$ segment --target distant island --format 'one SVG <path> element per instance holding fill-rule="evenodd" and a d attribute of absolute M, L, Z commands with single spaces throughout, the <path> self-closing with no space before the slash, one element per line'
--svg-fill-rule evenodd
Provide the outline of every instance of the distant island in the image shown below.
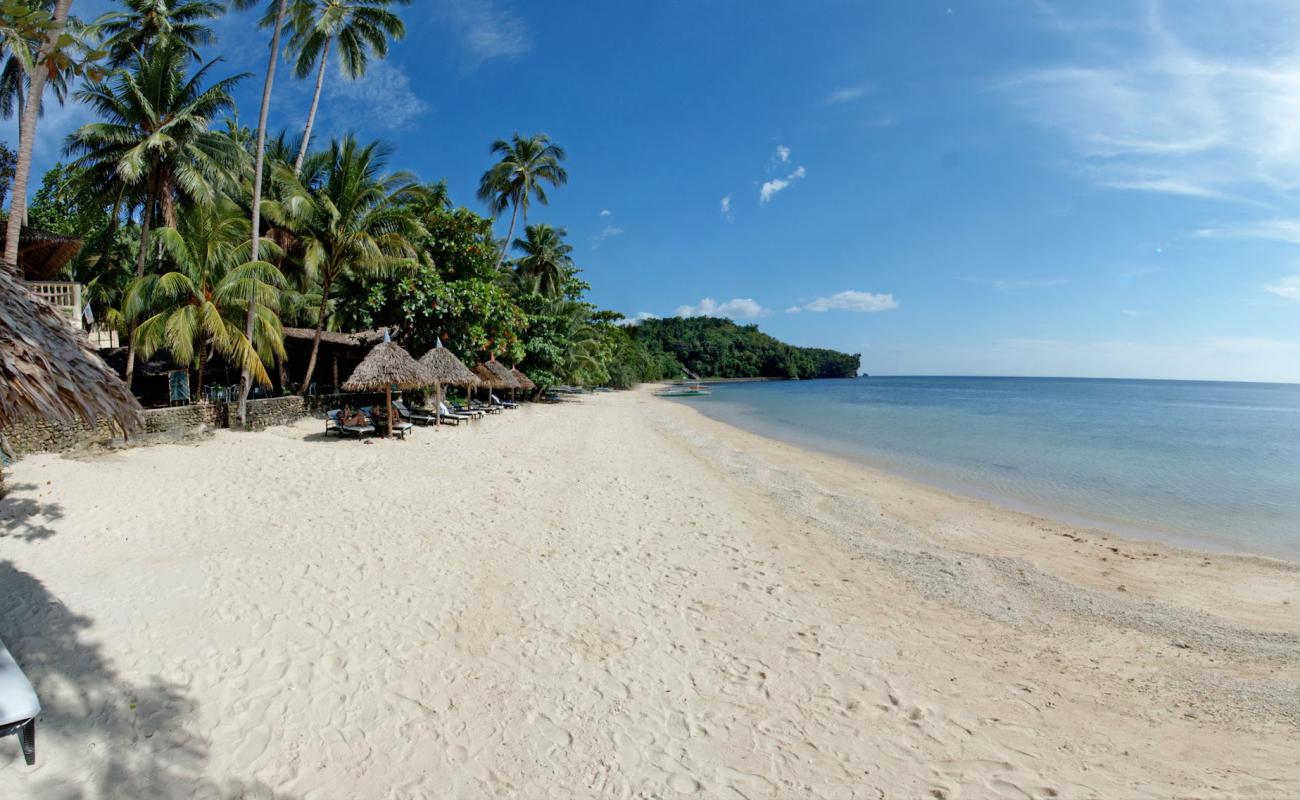
<path fill-rule="evenodd" d="M 856 377 L 860 367 L 860 355 L 844 353 L 828 349 L 799 347 L 784 343 L 760 331 L 756 325 L 739 325 L 727 319 L 708 317 L 646 319 L 628 330 L 644 346 L 664 377 L 674 377 L 684 369 L 702 378 L 780 378 L 799 379 Z"/>

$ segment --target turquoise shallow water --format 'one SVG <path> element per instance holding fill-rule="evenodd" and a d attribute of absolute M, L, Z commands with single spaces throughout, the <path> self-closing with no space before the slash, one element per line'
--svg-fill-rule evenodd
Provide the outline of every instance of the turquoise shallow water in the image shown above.
<path fill-rule="evenodd" d="M 1125 380 L 893 377 L 840 380 L 717 385 L 712 396 L 685 400 L 708 415 L 752 431 L 856 459 L 953 490 L 1067 520 L 1201 548 L 1300 558 L 1300 385 Z"/>

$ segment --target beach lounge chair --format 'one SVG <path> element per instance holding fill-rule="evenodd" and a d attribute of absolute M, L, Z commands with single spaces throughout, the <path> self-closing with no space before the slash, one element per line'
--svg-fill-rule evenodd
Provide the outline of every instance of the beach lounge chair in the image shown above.
<path fill-rule="evenodd" d="M 490 399 L 492 403 L 505 408 L 518 408 L 519 404 L 513 401 L 503 401 L 494 394 L 490 394 Z"/>
<path fill-rule="evenodd" d="M 449 409 L 445 403 L 441 403 L 439 407 L 439 417 L 444 422 L 449 422 L 452 424 L 458 424 L 462 421 L 469 421 L 477 418 L 476 415 L 467 414 L 454 412 Z"/>
<path fill-rule="evenodd" d="M 382 408 L 370 407 L 360 410 L 367 414 L 377 431 L 382 430 L 387 431 L 387 419 Z M 392 432 L 394 436 L 403 439 L 414 429 L 414 425 L 410 422 L 402 419 L 399 411 L 397 418 L 392 420 Z"/>
<path fill-rule="evenodd" d="M 336 409 L 327 412 L 325 424 L 325 433 L 335 432 L 341 437 L 345 434 L 355 435 L 359 438 L 366 434 L 372 434 L 376 431 L 372 424 L 358 425 L 344 425 L 340 423 L 341 409 Z"/>
<path fill-rule="evenodd" d="M 26 764 L 30 766 L 35 764 L 35 742 L 36 718 L 40 711 L 39 701 L 29 681 L 1 640 L 0 643 L 0 737 L 14 735 L 18 737 Z"/>
<path fill-rule="evenodd" d="M 430 425 L 435 423 L 437 419 L 432 413 L 425 409 L 407 407 L 403 401 L 394 401 L 393 405 L 402 419 L 415 424 L 426 425 Z"/>

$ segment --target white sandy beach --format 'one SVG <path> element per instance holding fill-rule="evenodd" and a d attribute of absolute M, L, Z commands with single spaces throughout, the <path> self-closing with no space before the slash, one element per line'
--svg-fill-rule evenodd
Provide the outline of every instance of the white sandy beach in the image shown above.
<path fill-rule="evenodd" d="M 1280 561 L 1189 553 L 1004 511 L 730 428 L 641 390 L 510 412 L 461 429 L 420 429 L 410 441 L 324 441 L 319 422 L 83 457 L 29 456 L 12 469 L 12 495 L 0 503 L 0 634 L 38 688 L 43 704 L 36 768 L 23 767 L 16 740 L 0 740 L 0 797 L 9 798 L 922 798 L 1300 797 L 1300 567 Z"/>

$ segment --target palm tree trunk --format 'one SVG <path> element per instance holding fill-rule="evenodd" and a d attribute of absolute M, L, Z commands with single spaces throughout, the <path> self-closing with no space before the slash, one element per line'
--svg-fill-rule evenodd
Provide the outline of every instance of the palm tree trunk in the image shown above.
<path fill-rule="evenodd" d="M 136 272 L 136 278 L 143 277 L 149 247 L 150 233 L 153 210 L 153 192 L 147 192 L 142 215 L 140 244 L 137 255 Z M 136 328 L 134 317 L 128 321 L 128 348 L 125 380 L 129 390 L 133 383 L 134 364 L 135 358 L 134 333 Z"/>
<path fill-rule="evenodd" d="M 198 354 L 197 379 L 196 396 L 201 400 L 203 396 L 204 380 L 204 369 L 207 358 L 206 350 L 208 346 L 206 341 L 200 343 Z"/>
<path fill-rule="evenodd" d="M 260 222 L 264 161 L 265 141 L 271 95 L 279 53 L 279 44 L 288 0 L 280 0 L 270 47 L 270 53 L 260 109 L 255 158 L 255 168 L 251 217 L 251 260 L 259 261 Z M 251 371 L 245 367 L 241 374 L 241 388 L 238 406 L 238 416 L 241 428 L 245 426 L 248 395 L 251 389 L 252 379 Z M 245 334 L 251 346 L 253 340 L 256 309 L 256 296 L 249 296 L 246 318 Z"/>
<path fill-rule="evenodd" d="M 294 173 L 295 177 L 299 176 L 308 150 L 312 131 L 321 95 L 333 37 L 327 39 L 322 53 L 320 66 L 318 70 L 313 98 L 306 124 L 303 139 L 294 166 Z"/>
<path fill-rule="evenodd" d="M 27 193 L 37 121 L 39 116 L 44 87 L 48 76 L 46 62 L 63 32 L 64 24 L 69 12 L 72 0 L 57 0 L 53 14 L 52 25 L 42 46 L 34 69 L 29 78 L 30 86 L 28 101 L 23 109 L 19 130 L 19 145 L 12 187 L 12 196 L 6 230 L 6 240 L 3 254 L 0 258 L 0 267 L 17 274 L 18 268 L 17 258 L 22 224 L 26 219 L 27 209 Z"/>
<path fill-rule="evenodd" d="M 517 219 L 519 208 L 518 201 L 513 206 L 511 221 L 508 231 L 505 244 L 500 253 L 496 267 L 498 271 L 500 270 L 510 246 Z"/>
<path fill-rule="evenodd" d="M 324 323 L 324 316 L 328 300 L 330 285 L 327 279 L 322 286 L 322 295 L 318 313 L 318 320 L 316 324 L 308 365 L 301 389 L 302 396 L 307 396 L 317 361 L 320 341 Z"/>

